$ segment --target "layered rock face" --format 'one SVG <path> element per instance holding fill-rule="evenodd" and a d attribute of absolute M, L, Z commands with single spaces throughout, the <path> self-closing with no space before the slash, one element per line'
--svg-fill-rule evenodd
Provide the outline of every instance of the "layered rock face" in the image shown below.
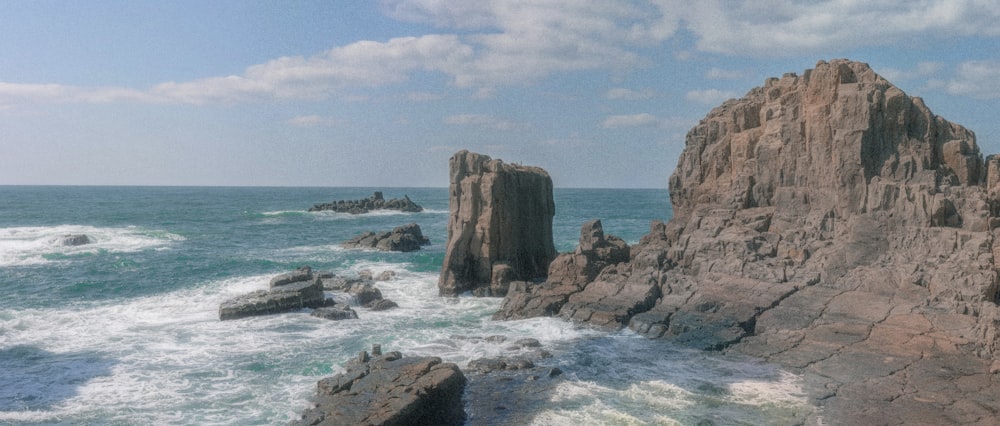
<path fill-rule="evenodd" d="M 812 393 L 842 424 L 903 423 L 936 424 L 989 422 L 1000 410 L 1000 385 L 991 359 L 1000 354 L 1000 282 L 998 278 L 1000 195 L 1000 158 L 983 159 L 972 132 L 933 114 L 919 98 L 911 98 L 862 63 L 838 60 L 820 63 L 800 76 L 789 73 L 711 111 L 686 137 L 686 147 L 669 182 L 674 215 L 668 224 L 655 223 L 640 243 L 630 247 L 630 261 L 605 267 L 592 281 L 576 289 L 535 285 L 510 293 L 499 316 L 512 318 L 553 313 L 601 325 L 625 324 L 648 337 L 670 339 L 701 348 L 734 350 L 767 358 L 818 379 Z M 532 311 L 533 301 L 557 297 L 567 302 L 557 310 Z M 592 300 L 598 295 L 604 297 L 571 314 L 566 312 L 574 298 Z M 620 291 L 628 287 L 656 291 Z"/>
<path fill-rule="evenodd" d="M 551 178 L 543 169 L 511 164 L 482 155 L 463 150 L 455 154 L 450 160 L 450 214 L 448 224 L 448 239 L 445 258 L 438 289 L 442 295 L 454 295 L 470 290 L 479 295 L 504 296 L 508 280 L 530 280 L 545 276 L 549 264 L 556 256 L 552 235 L 552 219 L 555 213 Z"/>
<path fill-rule="evenodd" d="M 366 232 L 349 240 L 342 243 L 342 246 L 348 248 L 363 248 L 376 249 L 384 251 L 388 251 L 409 252 L 419 250 L 422 246 L 430 244 L 430 240 L 423 235 L 420 227 L 415 222 L 394 228 L 392 231 L 380 232 Z"/>

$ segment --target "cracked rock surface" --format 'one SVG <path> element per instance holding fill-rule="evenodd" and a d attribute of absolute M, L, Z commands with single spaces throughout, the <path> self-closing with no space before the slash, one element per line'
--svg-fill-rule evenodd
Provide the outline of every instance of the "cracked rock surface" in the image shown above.
<path fill-rule="evenodd" d="M 581 248 L 552 262 L 546 283 L 513 282 L 496 319 L 556 315 L 609 328 L 627 326 L 648 337 L 669 339 L 706 350 L 736 351 L 761 357 L 802 374 L 812 398 L 821 407 L 809 424 L 996 424 L 1000 409 L 1000 361 L 1000 323 L 998 261 L 1000 254 L 1000 157 L 982 157 L 972 132 L 933 114 L 920 98 L 910 97 L 862 63 L 836 60 L 820 63 L 802 75 L 786 74 L 714 109 L 687 134 L 685 149 L 669 182 L 674 217 L 666 224 L 655 222 L 640 243 L 623 248 L 629 259 L 612 258 L 603 237 L 588 223 L 581 232 Z"/>

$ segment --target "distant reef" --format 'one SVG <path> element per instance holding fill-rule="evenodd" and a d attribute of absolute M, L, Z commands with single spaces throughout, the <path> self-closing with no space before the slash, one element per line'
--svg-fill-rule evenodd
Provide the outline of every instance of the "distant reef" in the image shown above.
<path fill-rule="evenodd" d="M 385 200 L 381 191 L 376 191 L 371 197 L 358 200 L 340 200 L 327 203 L 317 204 L 307 210 L 311 212 L 322 211 L 332 211 L 340 213 L 359 214 L 363 214 L 378 210 L 395 210 L 405 212 L 422 212 L 424 208 L 411 200 L 406 194 L 403 199 L 395 199 Z"/>
<path fill-rule="evenodd" d="M 551 262 L 545 282 L 524 280 L 511 283 L 496 319 L 556 316 L 609 329 L 628 327 L 641 334 L 707 350 L 740 352 L 775 362 L 800 375 L 812 402 L 822 408 L 803 424 L 995 424 L 1000 405 L 1000 157 L 981 155 L 973 132 L 933 114 L 920 98 L 909 96 L 863 63 L 844 60 L 821 61 L 801 75 L 790 72 L 715 108 L 686 135 L 685 148 L 668 183 L 673 216 L 668 223 L 652 222 L 649 233 L 633 246 L 604 233 L 600 221 L 584 224 L 578 249 Z M 484 281 L 493 258 L 476 259 L 470 250 L 458 260 L 446 260 L 442 283 L 450 271 L 479 271 L 476 281 Z M 451 224 L 464 219 L 452 186 Z M 491 241 L 511 241 L 508 234 L 476 228 Z M 459 234 L 449 229 L 449 252 Z M 462 187 L 462 193 L 478 193 L 474 188 Z"/>

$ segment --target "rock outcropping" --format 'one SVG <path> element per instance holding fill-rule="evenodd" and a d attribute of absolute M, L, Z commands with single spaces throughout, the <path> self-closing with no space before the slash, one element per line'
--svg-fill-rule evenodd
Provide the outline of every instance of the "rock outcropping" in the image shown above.
<path fill-rule="evenodd" d="M 466 378 L 455 363 L 443 363 L 439 357 L 405 358 L 398 352 L 381 353 L 380 347 L 375 346 L 371 355 L 363 351 L 357 359 L 349 363 L 344 373 L 318 381 L 314 407 L 306 411 L 294 425 L 462 425 L 465 419 L 462 397 L 466 383 Z"/>
<path fill-rule="evenodd" d="M 430 240 L 424 236 L 420 227 L 415 222 L 394 228 L 392 231 L 382 232 L 366 232 L 343 243 L 342 246 L 346 248 L 352 248 L 375 249 L 385 251 L 409 252 L 419 250 L 422 246 L 430 244 Z"/>
<path fill-rule="evenodd" d="M 306 266 L 295 271 L 274 277 L 270 282 L 268 290 L 260 290 L 225 301 L 220 305 L 219 312 L 220 320 L 228 320 L 254 316 L 280 313 L 293 311 L 305 308 L 317 308 L 334 304 L 326 300 L 321 279 L 313 274 L 312 269 Z"/>
<path fill-rule="evenodd" d="M 705 349 L 734 350 L 783 364 L 812 378 L 812 395 L 839 424 L 913 424 L 990 423 L 1000 411 L 1000 363 L 991 361 L 1000 354 L 1000 278 L 1000 230 L 1000 157 L 982 158 L 972 132 L 931 113 L 920 98 L 911 98 L 862 63 L 839 60 L 818 63 L 814 69 L 769 80 L 740 99 L 724 102 L 688 133 L 684 150 L 669 184 L 674 217 L 666 224 L 654 222 L 648 235 L 629 249 L 629 261 L 607 266 L 590 282 L 577 286 L 526 285 L 509 294 L 499 318 L 557 314 L 603 326 L 624 324 L 652 338 L 667 338 Z M 573 299 L 589 301 L 583 308 L 571 308 Z M 564 304 L 546 302 L 556 296 Z"/>
<path fill-rule="evenodd" d="M 332 211 L 340 213 L 359 214 L 363 214 L 368 213 L 374 210 L 396 210 L 404 212 L 421 212 L 423 208 L 408 198 L 405 194 L 403 199 L 395 199 L 385 200 L 381 191 L 377 191 L 369 198 L 358 200 L 341 200 L 317 204 L 307 210 L 311 212 L 322 211 Z"/>
<path fill-rule="evenodd" d="M 552 235 L 552 219 L 555 213 L 551 179 L 544 169 L 505 163 L 486 156 L 463 150 L 455 154 L 450 160 L 450 211 L 447 248 L 438 289 L 442 295 L 455 295 L 466 291 L 485 296 L 504 296 L 510 280 L 531 280 L 545 276 L 549 264 L 556 256 Z"/>

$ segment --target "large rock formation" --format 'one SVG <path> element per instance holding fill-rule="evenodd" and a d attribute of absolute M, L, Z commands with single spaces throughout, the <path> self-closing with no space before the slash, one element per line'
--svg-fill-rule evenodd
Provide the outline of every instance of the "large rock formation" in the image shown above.
<path fill-rule="evenodd" d="M 439 357 L 405 358 L 398 351 L 382 355 L 377 345 L 371 356 L 366 352 L 361 353 L 358 359 L 349 363 L 344 373 L 318 381 L 314 407 L 306 411 L 294 425 L 462 425 L 465 419 L 462 397 L 467 379 L 454 363 L 443 363 Z"/>
<path fill-rule="evenodd" d="M 705 349 L 736 350 L 778 362 L 811 378 L 811 392 L 835 424 L 917 424 L 990 423 L 1000 411 L 1000 385 L 992 359 L 1000 354 L 1000 281 L 998 275 L 1000 208 L 1000 157 L 982 158 L 972 132 L 931 113 L 920 98 L 911 98 L 862 63 L 837 60 L 818 63 L 814 69 L 769 80 L 740 99 L 724 102 L 688 133 L 685 149 L 669 182 L 674 215 L 668 224 L 653 223 L 649 234 L 630 248 L 630 262 L 607 266 L 590 282 L 567 294 L 556 295 L 541 285 L 524 285 L 509 294 L 499 317 L 535 316 L 530 299 L 558 297 L 567 303 L 542 314 L 557 314 L 606 326 L 618 322 L 652 338 L 667 338 Z M 574 298 L 592 300 L 603 295 L 597 310 L 567 312 Z M 623 292 L 626 285 L 657 290 Z"/>
<path fill-rule="evenodd" d="M 441 295 L 454 295 L 470 290 L 479 295 L 504 296 L 509 280 L 530 280 L 545 276 L 549 264 L 556 256 L 552 235 L 552 219 L 555 213 L 551 178 L 543 169 L 512 164 L 463 150 L 455 154 L 450 160 L 450 211 L 447 248 L 439 284 Z"/>

